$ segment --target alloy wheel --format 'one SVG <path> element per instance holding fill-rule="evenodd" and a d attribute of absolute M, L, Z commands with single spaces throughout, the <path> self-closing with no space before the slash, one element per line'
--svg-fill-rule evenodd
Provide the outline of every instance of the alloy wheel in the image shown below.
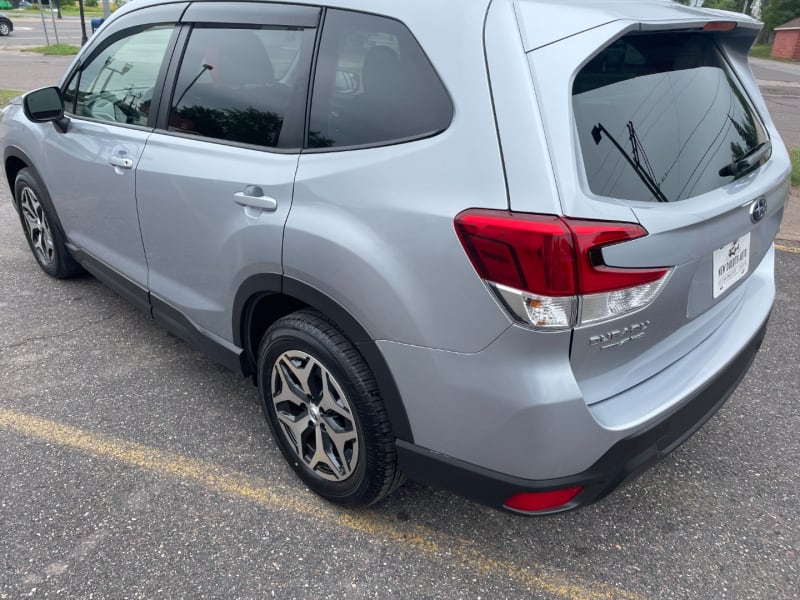
<path fill-rule="evenodd" d="M 55 259 L 55 248 L 51 228 L 42 206 L 33 190 L 27 186 L 22 189 L 20 200 L 20 206 L 26 230 L 33 249 L 40 261 L 47 265 L 52 264 Z"/>
<path fill-rule="evenodd" d="M 271 396 L 280 429 L 297 457 L 316 475 L 326 480 L 338 482 L 347 479 L 355 470 L 359 457 L 359 436 L 351 406 L 341 387 L 329 370 L 310 354 L 300 351 L 288 351 L 281 354 L 274 363 L 271 375 Z"/>

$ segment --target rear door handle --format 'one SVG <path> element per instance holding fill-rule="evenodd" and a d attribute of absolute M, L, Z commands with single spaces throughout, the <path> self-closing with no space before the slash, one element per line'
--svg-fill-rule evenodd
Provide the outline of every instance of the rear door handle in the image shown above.
<path fill-rule="evenodd" d="M 266 211 L 275 211 L 277 208 L 277 200 L 264 194 L 263 190 L 260 186 L 248 185 L 244 191 L 235 193 L 233 198 L 235 202 L 241 206 L 246 207 L 257 208 Z"/>
<path fill-rule="evenodd" d="M 113 156 L 108 159 L 108 164 L 116 168 L 127 169 L 131 169 L 133 166 L 133 160 L 129 158 L 122 156 Z"/>

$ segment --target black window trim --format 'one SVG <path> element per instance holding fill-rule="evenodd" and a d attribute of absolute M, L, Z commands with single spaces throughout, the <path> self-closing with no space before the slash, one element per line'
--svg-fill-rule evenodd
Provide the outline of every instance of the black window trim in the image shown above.
<path fill-rule="evenodd" d="M 393 146 L 433 138 L 448 130 L 456 117 L 456 108 L 449 90 L 424 48 L 412 31 L 401 19 L 374 12 L 321 6 L 252 2 L 223 3 L 201 0 L 193 2 L 177 2 L 145 7 L 131 12 L 112 24 L 112 29 L 70 71 L 61 87 L 62 92 L 77 74 L 79 78 L 84 66 L 109 45 L 137 30 L 142 31 L 157 25 L 174 25 L 174 29 L 156 80 L 150 114 L 146 126 L 99 120 L 70 113 L 70 117 L 88 121 L 140 130 L 157 132 L 166 135 L 277 154 L 321 154 Z M 194 26 L 212 26 L 217 28 L 251 26 L 299 27 L 305 29 L 315 27 L 314 47 L 306 85 L 305 103 L 296 103 L 302 112 L 302 131 L 296 147 L 267 147 L 173 131 L 167 129 L 170 107 L 178 73 L 187 45 L 190 33 Z M 318 148 L 308 147 L 311 106 L 321 43 L 329 10 L 366 15 L 394 21 L 403 26 L 416 44 L 441 85 L 450 105 L 449 119 L 445 127 L 412 136 L 364 144 Z M 233 4 L 252 5 L 259 10 L 260 25 L 232 15 Z M 295 15 L 303 15 L 308 25 L 298 25 L 288 17 L 279 10 L 287 7 L 301 9 Z M 175 18 L 153 22 L 152 15 L 153 9 L 176 14 Z M 274 7 L 275 22 L 264 23 Z M 193 11 L 196 15 L 195 21 L 190 20 Z M 220 15 L 220 20 L 214 20 L 215 13 Z"/>

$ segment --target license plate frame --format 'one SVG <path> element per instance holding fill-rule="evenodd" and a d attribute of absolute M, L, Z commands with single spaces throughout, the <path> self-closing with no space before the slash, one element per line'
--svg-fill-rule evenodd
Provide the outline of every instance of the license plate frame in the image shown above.
<path fill-rule="evenodd" d="M 712 286 L 713 298 L 716 299 L 721 296 L 729 289 L 746 276 L 749 271 L 750 248 L 751 234 L 748 232 L 737 239 L 714 251 L 712 261 L 713 266 L 712 275 Z"/>

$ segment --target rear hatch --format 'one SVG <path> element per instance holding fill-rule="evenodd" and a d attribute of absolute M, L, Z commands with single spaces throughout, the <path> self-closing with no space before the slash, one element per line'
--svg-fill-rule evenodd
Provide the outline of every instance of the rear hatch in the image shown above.
<path fill-rule="evenodd" d="M 771 255 L 772 242 L 778 230 L 788 192 L 789 158 L 771 121 L 745 57 L 761 25 L 741 15 L 692 9 L 663 1 L 594 3 L 580 2 L 517 2 L 515 8 L 541 110 L 564 215 L 574 219 L 639 223 L 648 234 L 640 238 L 604 246 L 593 259 L 610 267 L 653 269 L 660 267 L 670 269 L 653 300 L 644 307 L 616 317 L 614 303 L 621 298 L 583 298 L 571 350 L 572 369 L 589 405 L 608 399 L 657 374 L 688 354 L 727 322 L 748 294 L 748 280 Z M 542 26 L 551 10 L 560 24 L 549 29 Z M 511 210 L 528 210 L 516 197 L 511 199 Z"/>

